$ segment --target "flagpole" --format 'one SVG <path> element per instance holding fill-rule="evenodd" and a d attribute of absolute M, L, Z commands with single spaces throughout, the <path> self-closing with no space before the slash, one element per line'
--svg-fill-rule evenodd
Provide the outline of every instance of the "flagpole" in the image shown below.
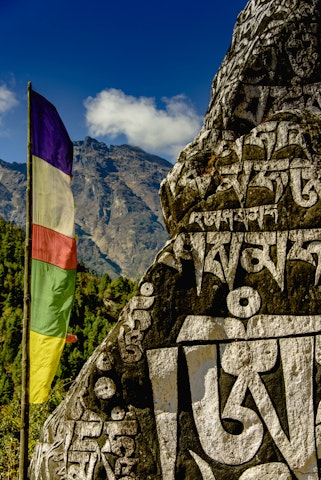
<path fill-rule="evenodd" d="M 26 201 L 26 227 L 25 250 L 24 273 L 24 309 L 23 322 L 22 345 L 22 382 L 21 405 L 20 443 L 19 476 L 19 480 L 27 480 L 28 470 L 28 449 L 29 427 L 29 368 L 30 364 L 29 353 L 29 339 L 31 308 L 31 253 L 32 231 L 32 146 L 31 123 L 31 91 L 32 89 L 31 82 L 28 82 L 28 127 L 27 150 L 27 178 Z"/>

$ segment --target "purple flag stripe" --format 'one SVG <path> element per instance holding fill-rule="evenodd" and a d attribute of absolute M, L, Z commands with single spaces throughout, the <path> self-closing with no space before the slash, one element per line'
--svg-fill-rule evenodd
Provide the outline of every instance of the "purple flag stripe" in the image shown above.
<path fill-rule="evenodd" d="M 55 107 L 42 96 L 36 92 L 32 90 L 31 99 L 32 142 L 32 154 L 39 157 L 70 176 L 72 172 L 73 152 L 73 146 L 65 127 Z"/>

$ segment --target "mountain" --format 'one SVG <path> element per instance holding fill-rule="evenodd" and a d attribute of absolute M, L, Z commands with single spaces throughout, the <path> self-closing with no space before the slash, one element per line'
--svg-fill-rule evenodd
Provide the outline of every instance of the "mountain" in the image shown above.
<path fill-rule="evenodd" d="M 168 235 L 164 225 L 162 211 L 158 193 L 160 184 L 173 165 L 159 157 L 147 153 L 139 148 L 126 145 L 108 147 L 105 143 L 87 137 L 82 141 L 74 141 L 74 161 L 72 186 L 76 209 L 76 229 L 79 261 L 83 262 L 85 266 L 99 274 L 107 273 L 113 278 L 120 275 L 133 279 L 139 278 L 152 262 L 156 254 L 168 239 Z M 26 164 L 10 163 L 0 160 L 0 215 L 6 220 L 25 227 L 25 219 Z"/>

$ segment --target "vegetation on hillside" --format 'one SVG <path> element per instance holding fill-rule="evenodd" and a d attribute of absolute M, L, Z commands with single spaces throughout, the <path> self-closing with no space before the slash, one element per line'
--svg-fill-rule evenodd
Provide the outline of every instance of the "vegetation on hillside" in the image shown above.
<path fill-rule="evenodd" d="M 24 242 L 25 232 L 13 224 L 5 222 L 0 216 L 0 432 L 0 478 L 9 479 L 17 478 L 17 472 L 19 452 L 21 374 L 21 347 L 23 308 Z M 122 308 L 137 290 L 137 283 L 123 277 L 113 280 L 106 274 L 101 277 L 83 268 L 77 274 L 75 297 L 70 323 L 70 331 L 77 336 L 78 340 L 76 344 L 66 344 L 48 403 L 32 407 L 30 413 L 30 436 L 29 449 L 32 450 L 38 437 L 43 422 L 49 414 L 61 401 L 69 385 L 93 351 L 102 341 L 111 327 L 116 321 Z"/>

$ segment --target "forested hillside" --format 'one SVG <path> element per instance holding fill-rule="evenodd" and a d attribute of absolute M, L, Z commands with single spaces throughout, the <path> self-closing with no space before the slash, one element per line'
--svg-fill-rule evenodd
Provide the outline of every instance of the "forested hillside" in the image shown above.
<path fill-rule="evenodd" d="M 23 308 L 24 248 L 25 232 L 11 223 L 7 223 L 0 216 L 0 429 L 1 433 L 0 446 L 0 478 L 16 478 L 18 457 L 19 429 L 20 413 L 19 409 L 21 377 L 21 347 Z M 69 330 L 79 338 L 76 344 L 66 344 L 53 387 L 53 391 L 50 401 L 47 405 L 32 410 L 32 417 L 34 421 L 31 431 L 31 445 L 38 433 L 42 422 L 49 413 L 60 401 L 64 394 L 65 390 L 93 351 L 101 342 L 111 327 L 116 321 L 119 313 L 128 300 L 136 291 L 137 284 L 131 280 L 121 277 L 113 280 L 106 274 L 99 276 L 82 266 L 77 274 L 76 290 Z M 2 477 L 2 472 L 6 472 L 6 477 Z"/>

